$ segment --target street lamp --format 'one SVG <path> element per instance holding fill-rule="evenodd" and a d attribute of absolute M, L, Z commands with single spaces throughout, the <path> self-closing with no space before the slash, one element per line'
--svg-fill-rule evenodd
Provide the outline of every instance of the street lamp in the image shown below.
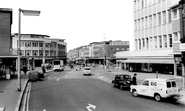
<path fill-rule="evenodd" d="M 20 44 L 21 40 L 19 39 L 21 39 L 20 35 L 21 31 L 21 13 L 22 11 L 23 15 L 30 16 L 39 16 L 40 15 L 40 11 L 32 10 L 24 10 L 20 8 L 19 9 L 19 15 L 18 24 L 19 22 L 18 27 L 18 49 L 17 47 L 18 51 L 18 91 L 21 91 L 21 77 L 20 64 L 21 61 L 20 60 L 21 53 L 20 55 L 21 51 L 20 48 L 21 46 L 21 42 Z"/>

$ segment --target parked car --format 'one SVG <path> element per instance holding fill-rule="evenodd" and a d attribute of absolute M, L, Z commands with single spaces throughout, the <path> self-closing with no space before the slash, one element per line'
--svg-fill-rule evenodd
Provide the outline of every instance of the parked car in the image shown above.
<path fill-rule="evenodd" d="M 59 65 L 58 67 L 54 67 L 53 70 L 54 71 L 64 71 L 65 66 L 63 65 Z"/>
<path fill-rule="evenodd" d="M 179 90 L 176 84 L 176 83 L 175 79 L 163 79 L 157 78 L 153 78 L 151 79 L 145 79 L 142 83 L 141 85 L 131 85 L 130 93 L 131 91 L 133 95 L 133 96 L 144 95 L 144 96 L 155 97 L 153 98 L 157 101 L 159 101 L 163 98 L 174 97 L 178 97 L 179 95 Z"/>
<path fill-rule="evenodd" d="M 112 83 L 114 87 L 119 87 L 120 89 L 129 88 L 130 88 L 131 83 L 132 85 L 132 80 L 130 75 L 126 74 L 121 74 L 123 75 L 115 75 L 115 77 L 113 81 L 112 79 Z"/>
<path fill-rule="evenodd" d="M 83 71 L 83 75 L 91 75 L 91 68 L 89 67 L 85 67 Z"/>
<path fill-rule="evenodd" d="M 44 78 L 44 73 L 41 72 L 43 71 L 29 71 L 28 73 L 29 79 L 30 81 L 34 81 L 41 80 L 41 78 Z"/>

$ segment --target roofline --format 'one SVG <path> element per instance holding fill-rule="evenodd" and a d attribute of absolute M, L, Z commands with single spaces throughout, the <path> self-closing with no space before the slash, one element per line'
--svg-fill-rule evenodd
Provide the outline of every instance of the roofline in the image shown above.
<path fill-rule="evenodd" d="M 13 13 L 12 15 L 13 9 L 11 8 L 0 8 L 0 12 L 9 12 L 11 15 L 10 19 L 11 18 L 10 22 L 11 20 L 11 25 L 13 23 L 13 19 L 12 21 L 13 17 Z"/>
<path fill-rule="evenodd" d="M 19 34 L 22 35 L 33 35 L 44 36 L 49 37 L 51 36 L 40 34 Z M 12 35 L 18 35 L 18 33 L 12 33 Z"/>

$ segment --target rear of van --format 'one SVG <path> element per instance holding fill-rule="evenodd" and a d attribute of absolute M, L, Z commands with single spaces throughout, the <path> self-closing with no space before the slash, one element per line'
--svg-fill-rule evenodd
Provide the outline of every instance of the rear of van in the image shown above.
<path fill-rule="evenodd" d="M 167 97 L 174 97 L 179 96 L 179 91 L 175 80 L 173 79 L 167 79 L 166 82 L 166 92 L 164 96 Z"/>

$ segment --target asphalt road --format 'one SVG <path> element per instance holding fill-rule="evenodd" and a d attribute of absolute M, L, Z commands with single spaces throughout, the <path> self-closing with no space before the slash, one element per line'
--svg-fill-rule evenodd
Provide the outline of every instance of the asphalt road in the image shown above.
<path fill-rule="evenodd" d="M 109 83 L 114 76 L 110 73 L 101 70 L 101 71 L 96 68 L 92 70 L 93 74 L 92 76 L 83 76 L 82 71 L 69 70 L 61 72 L 52 72 L 46 76 L 44 80 L 39 82 L 33 82 L 32 85 L 29 102 L 29 111 L 185 111 L 185 105 L 180 104 L 175 102 L 169 102 L 169 100 L 165 100 L 161 102 L 156 102 L 153 98 L 143 97 L 142 96 L 138 97 L 133 97 L 131 93 L 127 90 L 122 90 L 115 88 Z M 103 76 L 110 77 L 105 80 L 99 78 L 103 77 L 101 78 L 105 77 Z"/>

